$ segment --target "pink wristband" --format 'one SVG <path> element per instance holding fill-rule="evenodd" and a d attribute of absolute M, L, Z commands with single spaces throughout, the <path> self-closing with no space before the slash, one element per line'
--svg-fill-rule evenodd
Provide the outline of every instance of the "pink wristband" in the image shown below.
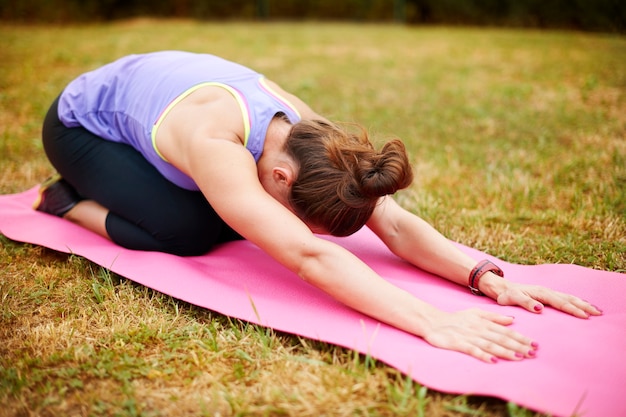
<path fill-rule="evenodd" d="M 472 294 L 479 296 L 485 295 L 478 289 L 480 279 L 484 274 L 488 272 L 492 272 L 500 277 L 504 277 L 503 271 L 497 266 L 489 260 L 483 260 L 476 265 L 470 273 L 468 281 L 468 286 Z"/>

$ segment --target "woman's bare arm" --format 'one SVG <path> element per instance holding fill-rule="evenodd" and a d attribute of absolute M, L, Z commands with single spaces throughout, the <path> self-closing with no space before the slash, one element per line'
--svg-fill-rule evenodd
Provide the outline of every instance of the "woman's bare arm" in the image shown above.
<path fill-rule="evenodd" d="M 422 337 L 434 345 L 467 353 L 490 363 L 497 357 L 516 359 L 527 357 L 532 349 L 531 340 L 503 326 L 511 323 L 511 317 L 474 310 L 456 313 L 443 312 L 384 280 L 349 251 L 333 243 L 315 236 L 304 223 L 267 193 L 258 181 L 255 161 L 241 145 L 225 140 L 197 139 L 189 146 L 193 151 L 188 158 L 189 164 L 184 168 L 196 181 L 216 212 L 232 227 L 302 279 L 327 293 L 339 301 L 356 310 L 403 330 Z"/>
<path fill-rule="evenodd" d="M 369 222 L 368 225 L 394 253 L 418 267 L 461 285 L 467 286 L 469 274 L 478 261 L 473 259 L 461 251 L 429 224 L 422 219 L 399 206 L 390 196 L 381 200 Z M 489 272 L 479 282 L 479 290 L 502 305 L 518 305 L 536 313 L 542 312 L 544 303 L 580 318 L 601 314 L 600 310 L 577 297 L 557 292 L 544 287 L 516 284 Z"/>

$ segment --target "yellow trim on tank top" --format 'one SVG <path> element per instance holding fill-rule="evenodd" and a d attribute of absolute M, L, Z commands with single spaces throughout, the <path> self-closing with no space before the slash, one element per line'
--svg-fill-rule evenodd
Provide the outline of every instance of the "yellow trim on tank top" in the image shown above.
<path fill-rule="evenodd" d="M 273 96 L 282 102 L 292 110 L 300 119 L 302 118 L 297 108 L 288 100 L 273 89 L 266 81 L 265 77 L 260 77 L 259 82 L 267 92 L 271 93 Z"/>
<path fill-rule="evenodd" d="M 225 89 L 233 95 L 242 111 L 244 126 L 244 146 L 246 146 L 250 135 L 250 118 L 247 106 L 241 94 L 237 90 L 230 86 L 219 82 L 206 82 L 194 86 L 185 91 L 173 100 L 163 111 L 153 126 L 151 134 L 151 139 L 153 148 L 160 158 L 169 163 L 169 162 L 160 152 L 156 144 L 156 138 L 158 129 L 169 112 L 181 101 L 189 95 L 200 88 L 208 86 L 217 86 Z"/>

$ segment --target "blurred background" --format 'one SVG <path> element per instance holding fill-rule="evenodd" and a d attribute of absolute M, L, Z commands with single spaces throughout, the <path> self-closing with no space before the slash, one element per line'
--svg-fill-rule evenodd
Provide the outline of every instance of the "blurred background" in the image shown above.
<path fill-rule="evenodd" d="M 19 23 L 76 23 L 99 22 L 141 17 L 178 18 L 205 20 L 269 21 L 276 20 L 354 21 L 371 23 L 386 22 L 413 25 L 452 25 L 497 26 L 525 28 L 565 29 L 600 32 L 626 33 L 626 1 L 621 0 L 296 0 L 0 0 L 0 21 Z"/>

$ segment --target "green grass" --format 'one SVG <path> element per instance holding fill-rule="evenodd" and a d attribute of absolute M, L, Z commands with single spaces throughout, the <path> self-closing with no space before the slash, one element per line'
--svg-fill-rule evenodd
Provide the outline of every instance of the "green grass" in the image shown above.
<path fill-rule="evenodd" d="M 253 67 L 309 102 L 313 108 L 335 120 L 361 122 L 378 142 L 398 135 L 410 149 L 417 175 L 415 186 L 396 197 L 404 206 L 420 214 L 450 238 L 516 263 L 575 263 L 598 269 L 626 271 L 626 260 L 626 39 L 622 37 L 564 32 L 336 24 L 232 24 L 139 20 L 106 25 L 60 27 L 3 25 L 0 30 L 0 193 L 13 193 L 32 187 L 52 173 L 39 141 L 40 126 L 47 107 L 68 81 L 77 75 L 123 55 L 162 49 L 179 49 L 215 53 Z M 138 286 L 83 259 L 0 238 L 0 416 L 121 415 L 127 416 L 240 415 L 309 415 L 526 416 L 534 413 L 496 399 L 448 395 L 430 391 L 385 365 L 351 351 L 220 316 Z"/>

